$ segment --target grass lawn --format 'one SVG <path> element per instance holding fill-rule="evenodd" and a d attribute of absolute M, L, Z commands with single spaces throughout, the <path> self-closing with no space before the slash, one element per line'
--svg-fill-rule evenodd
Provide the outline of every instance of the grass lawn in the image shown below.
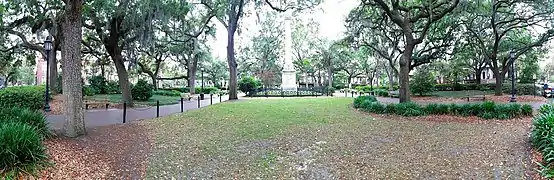
<path fill-rule="evenodd" d="M 155 106 L 158 99 L 160 101 L 160 105 L 164 105 L 177 104 L 179 103 L 180 97 L 176 96 L 166 96 L 154 95 L 147 101 L 135 101 L 136 104 Z M 122 102 L 122 98 L 121 94 L 97 94 L 93 96 L 88 96 L 84 98 L 87 100 L 91 100 L 100 101 L 109 100 L 109 102 L 114 103 L 120 103 Z"/>
<path fill-rule="evenodd" d="M 466 91 L 436 91 L 430 94 L 433 96 L 441 97 L 460 98 L 470 96 L 489 95 L 494 94 L 494 91 L 487 91 L 473 90 L 470 90 Z"/>
<path fill-rule="evenodd" d="M 532 167 L 530 160 L 528 139 L 529 123 L 495 123 L 491 122 L 477 123 L 419 121 L 399 117 L 395 118 L 374 118 L 369 115 L 353 110 L 350 106 L 352 102 L 352 98 L 322 98 L 288 99 L 254 99 L 218 104 L 201 109 L 163 118 L 139 122 L 142 126 L 147 127 L 153 142 L 152 148 L 148 152 L 145 174 L 147 179 L 167 179 L 184 177 L 188 179 L 356 179 L 364 178 L 382 179 L 523 179 Z"/>

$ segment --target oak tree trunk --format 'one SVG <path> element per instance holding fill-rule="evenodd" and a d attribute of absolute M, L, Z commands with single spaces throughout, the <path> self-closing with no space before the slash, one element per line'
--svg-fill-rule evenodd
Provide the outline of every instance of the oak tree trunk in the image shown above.
<path fill-rule="evenodd" d="M 235 57 L 234 42 L 235 29 L 236 23 L 229 23 L 228 28 L 228 32 L 227 53 L 227 57 L 229 69 L 229 100 L 231 100 L 238 99 L 237 90 L 237 65 Z M 235 21 L 230 18 L 229 22 L 238 22 L 236 21 Z"/>
<path fill-rule="evenodd" d="M 122 93 L 122 98 L 123 102 L 126 102 L 128 106 L 132 107 L 134 105 L 132 97 L 130 85 L 129 80 L 128 73 L 122 59 L 121 52 L 119 51 L 120 52 L 115 54 L 112 58 L 114 62 L 118 76 L 120 89 Z"/>
<path fill-rule="evenodd" d="M 62 45 L 62 61 L 63 84 L 64 106 L 65 114 L 64 135 L 71 137 L 76 137 L 85 134 L 85 130 L 83 106 L 82 84 L 81 77 L 82 64 L 81 63 L 81 51 L 80 51 L 82 36 L 81 23 L 83 0 L 65 0 L 65 18 L 62 27 L 64 34 L 64 42 Z"/>
<path fill-rule="evenodd" d="M 412 53 L 415 46 L 415 45 L 411 43 L 407 43 L 407 44 L 404 51 L 399 63 L 400 67 L 399 80 L 400 85 L 399 94 L 399 99 L 400 103 L 406 102 L 410 102 L 410 97 L 409 78 L 410 66 Z"/>

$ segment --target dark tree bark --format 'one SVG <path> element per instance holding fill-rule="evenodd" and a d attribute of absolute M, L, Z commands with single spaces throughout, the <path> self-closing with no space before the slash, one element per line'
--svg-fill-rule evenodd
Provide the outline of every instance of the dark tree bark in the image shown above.
<path fill-rule="evenodd" d="M 63 22 L 62 28 L 64 32 L 64 42 L 62 46 L 62 57 L 63 61 L 62 70 L 64 84 L 63 82 L 64 105 L 65 115 L 64 134 L 70 137 L 74 137 L 82 135 L 86 133 L 85 129 L 83 107 L 83 100 L 81 74 L 82 67 L 81 60 L 81 53 L 82 27 L 81 23 L 82 11 L 84 0 L 64 0 L 65 4 L 65 18 Z"/>

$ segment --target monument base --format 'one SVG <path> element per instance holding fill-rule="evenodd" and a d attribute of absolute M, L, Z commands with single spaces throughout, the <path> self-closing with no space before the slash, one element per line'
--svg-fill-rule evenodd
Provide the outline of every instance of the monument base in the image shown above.
<path fill-rule="evenodd" d="M 294 71 L 283 71 L 282 74 L 282 83 L 281 87 L 283 90 L 284 91 L 297 91 L 296 76 L 296 72 Z"/>

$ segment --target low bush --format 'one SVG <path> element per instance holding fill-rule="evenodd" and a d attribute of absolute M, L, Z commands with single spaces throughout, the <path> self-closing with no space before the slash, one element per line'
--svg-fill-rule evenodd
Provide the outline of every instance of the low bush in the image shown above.
<path fill-rule="evenodd" d="M 546 105 L 542 105 L 539 109 L 539 113 L 542 114 L 554 113 L 554 106 L 551 104 L 544 104 Z"/>
<path fill-rule="evenodd" d="M 359 108 L 364 101 L 377 102 L 377 99 L 373 96 L 359 96 L 355 98 L 353 104 L 355 108 Z"/>
<path fill-rule="evenodd" d="M 153 92 L 154 95 L 167 96 L 180 96 L 181 92 L 180 91 L 172 90 L 158 90 Z"/>
<path fill-rule="evenodd" d="M 14 86 L 8 87 L 0 90 L 0 108 L 17 107 L 27 108 L 37 110 L 42 108 L 44 104 L 45 96 L 45 86 Z"/>
<path fill-rule="evenodd" d="M 530 137 L 531 142 L 533 147 L 537 150 L 542 154 L 543 164 L 539 165 L 541 166 L 540 174 L 547 178 L 554 178 L 554 113 L 550 110 L 552 106 L 550 105 L 543 105 L 540 112 L 533 120 L 533 126 Z"/>
<path fill-rule="evenodd" d="M 364 101 L 363 103 L 362 101 L 361 107 L 363 111 L 375 113 L 380 114 L 385 113 L 385 109 L 386 109 L 385 105 L 382 104 L 378 102 Z"/>
<path fill-rule="evenodd" d="M 526 116 L 531 116 L 533 113 L 533 107 L 531 105 L 527 104 L 526 104 L 522 106 L 521 109 L 522 114 Z"/>
<path fill-rule="evenodd" d="M 383 97 L 388 97 L 389 95 L 389 94 L 388 90 L 380 89 L 375 89 L 374 91 L 376 96 Z"/>
<path fill-rule="evenodd" d="M 243 79 L 242 77 L 238 83 L 238 89 L 243 92 L 247 94 L 249 96 L 253 94 L 260 86 L 261 88 L 261 82 L 257 80 L 252 77 L 244 77 Z"/>
<path fill-rule="evenodd" d="M 417 94 L 421 96 L 428 94 L 434 91 L 435 91 L 435 86 L 436 82 L 435 78 L 431 72 L 424 67 L 424 68 L 420 69 L 415 73 L 413 78 L 410 82 L 410 88 L 412 93 Z"/>
<path fill-rule="evenodd" d="M 106 83 L 105 92 L 107 94 L 121 94 L 121 89 L 120 91 L 119 83 L 116 81 L 109 81 Z"/>
<path fill-rule="evenodd" d="M 3 177 L 7 179 L 18 179 L 23 174 L 36 175 L 47 163 L 48 158 L 45 152 L 45 148 L 42 143 L 42 139 L 35 129 L 35 128 L 29 125 L 21 123 L 9 122 L 11 123 L 0 123 L 0 177 Z"/>
<path fill-rule="evenodd" d="M 19 123 L 26 124 L 34 128 L 41 136 L 45 137 L 49 137 L 51 134 L 48 127 L 48 122 L 42 112 L 37 111 L 26 108 L 14 107 L 9 108 L 0 108 L 0 124 L 11 123 Z"/>
<path fill-rule="evenodd" d="M 96 94 L 96 90 L 93 88 L 89 86 L 83 86 L 82 88 L 82 92 L 83 96 L 92 96 Z"/>
<path fill-rule="evenodd" d="M 425 115 L 425 113 L 421 106 L 413 102 L 410 102 L 406 103 L 398 103 L 395 108 L 397 116 L 398 115 L 411 117 L 414 116 L 420 116 Z"/>
<path fill-rule="evenodd" d="M 195 93 L 198 94 L 204 93 L 205 94 L 217 94 L 220 90 L 216 87 L 204 87 L 202 90 L 202 87 L 195 87 Z"/>
<path fill-rule="evenodd" d="M 88 80 L 90 85 L 89 86 L 95 93 L 100 94 L 107 94 L 107 85 L 108 81 L 102 76 L 91 76 Z"/>
<path fill-rule="evenodd" d="M 134 100 L 142 101 L 146 101 L 150 99 L 153 95 L 153 85 L 149 84 L 144 80 L 140 80 L 132 87 L 131 92 L 132 96 Z"/>
<path fill-rule="evenodd" d="M 461 105 L 455 104 L 429 104 L 425 106 L 422 106 L 412 102 L 407 103 L 389 104 L 385 106 L 381 104 L 378 105 L 374 103 L 378 103 L 374 97 L 370 96 L 360 96 L 354 100 L 354 108 L 360 108 L 365 112 L 379 113 L 394 114 L 404 116 L 420 116 L 429 114 L 436 115 L 474 116 L 477 116 L 486 119 L 507 119 L 533 115 L 532 114 L 533 110 L 530 105 L 508 104 L 496 104 L 493 102 L 487 102 L 480 104 L 465 104 Z"/>

